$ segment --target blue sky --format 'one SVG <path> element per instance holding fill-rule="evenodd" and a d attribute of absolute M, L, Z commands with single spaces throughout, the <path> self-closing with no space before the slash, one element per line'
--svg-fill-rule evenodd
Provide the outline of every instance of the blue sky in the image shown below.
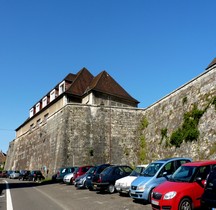
<path fill-rule="evenodd" d="M 139 107 L 144 108 L 150 105 L 203 72 L 216 55 L 216 30 L 215 25 L 216 19 L 215 12 L 216 0 L 94 0 L 0 0 L 0 63 L 1 77 L 0 88 L 1 92 L 0 115 L 0 150 L 7 152 L 9 144 L 15 137 L 15 129 L 29 117 L 29 109 L 69 73 L 76 73 L 84 66 L 95 76 L 103 70 L 107 71 L 125 90 L 140 102 Z"/>

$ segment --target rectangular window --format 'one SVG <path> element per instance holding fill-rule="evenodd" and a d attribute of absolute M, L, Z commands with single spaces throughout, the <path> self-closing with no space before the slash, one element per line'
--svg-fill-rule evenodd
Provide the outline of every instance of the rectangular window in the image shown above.
<path fill-rule="evenodd" d="M 37 126 L 39 126 L 41 122 L 41 119 L 38 119 L 37 122 Z"/>
<path fill-rule="evenodd" d="M 63 81 L 63 82 L 59 84 L 59 95 L 63 93 L 65 90 L 65 81 Z"/>
<path fill-rule="evenodd" d="M 43 98 L 42 103 L 42 107 L 43 109 L 46 105 L 47 106 L 47 96 Z"/>
<path fill-rule="evenodd" d="M 36 104 L 36 113 L 40 111 L 40 102 Z"/>
<path fill-rule="evenodd" d="M 30 115 L 30 119 L 34 114 L 34 106 L 31 110 L 30 108 L 30 114 L 29 112 Z"/>
<path fill-rule="evenodd" d="M 31 124 L 30 126 L 30 130 L 32 130 L 34 128 L 34 124 Z"/>
<path fill-rule="evenodd" d="M 49 114 L 48 113 L 44 115 L 44 122 L 46 122 L 48 118 Z"/>
<path fill-rule="evenodd" d="M 55 98 L 56 90 L 55 89 L 51 91 L 50 94 L 50 102 L 54 100 Z"/>

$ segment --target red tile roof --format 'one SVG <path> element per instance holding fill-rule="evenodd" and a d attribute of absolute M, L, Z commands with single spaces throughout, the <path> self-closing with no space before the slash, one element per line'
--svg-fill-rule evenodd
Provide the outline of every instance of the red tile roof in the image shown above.
<path fill-rule="evenodd" d="M 66 89 L 66 93 L 78 96 L 82 96 L 85 91 L 87 88 L 91 83 L 94 77 L 93 76 L 86 68 L 81 69 L 78 73 L 77 73 L 75 78 L 74 79 L 72 83 L 68 89 L 67 91 Z"/>
<path fill-rule="evenodd" d="M 106 71 L 103 71 L 95 77 L 88 88 L 88 91 L 92 91 L 91 90 L 99 92 L 104 93 L 121 98 L 129 101 L 133 101 L 135 103 L 139 103 L 137 100 L 132 97 L 116 82 Z"/>

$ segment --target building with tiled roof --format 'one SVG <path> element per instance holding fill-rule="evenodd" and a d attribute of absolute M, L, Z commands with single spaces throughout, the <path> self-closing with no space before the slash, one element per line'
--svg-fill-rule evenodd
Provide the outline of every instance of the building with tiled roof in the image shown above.
<path fill-rule="evenodd" d="M 29 118 L 21 125 L 16 129 L 17 137 L 27 132 L 42 122 L 46 121 L 47 118 L 52 115 L 63 107 L 69 103 L 76 103 L 88 105 L 100 105 L 118 107 L 137 107 L 139 102 L 127 93 L 106 71 L 103 71 L 94 77 L 86 68 L 82 68 L 77 74 L 70 73 L 60 82 L 52 89 L 45 95 L 35 104 L 30 108 L 29 114 Z"/>

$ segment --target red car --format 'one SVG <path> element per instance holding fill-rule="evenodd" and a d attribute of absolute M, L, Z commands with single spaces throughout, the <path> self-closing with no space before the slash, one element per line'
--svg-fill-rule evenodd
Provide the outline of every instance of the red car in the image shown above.
<path fill-rule="evenodd" d="M 87 165 L 89 166 L 84 166 L 78 167 L 78 169 L 74 171 L 72 181 L 74 184 L 75 179 L 80 176 L 86 173 L 89 169 L 93 167 L 94 166 L 91 166 Z"/>
<path fill-rule="evenodd" d="M 207 161 L 200 161 L 188 163 L 184 164 L 180 167 L 177 170 L 169 179 L 169 180 L 163 183 L 158 186 L 153 190 L 151 199 L 152 209 L 155 210 L 165 209 L 174 210 L 189 210 L 200 207 L 200 200 L 202 195 L 204 191 L 204 183 L 209 173 L 214 166 L 216 166 L 216 160 L 211 160 Z"/>

